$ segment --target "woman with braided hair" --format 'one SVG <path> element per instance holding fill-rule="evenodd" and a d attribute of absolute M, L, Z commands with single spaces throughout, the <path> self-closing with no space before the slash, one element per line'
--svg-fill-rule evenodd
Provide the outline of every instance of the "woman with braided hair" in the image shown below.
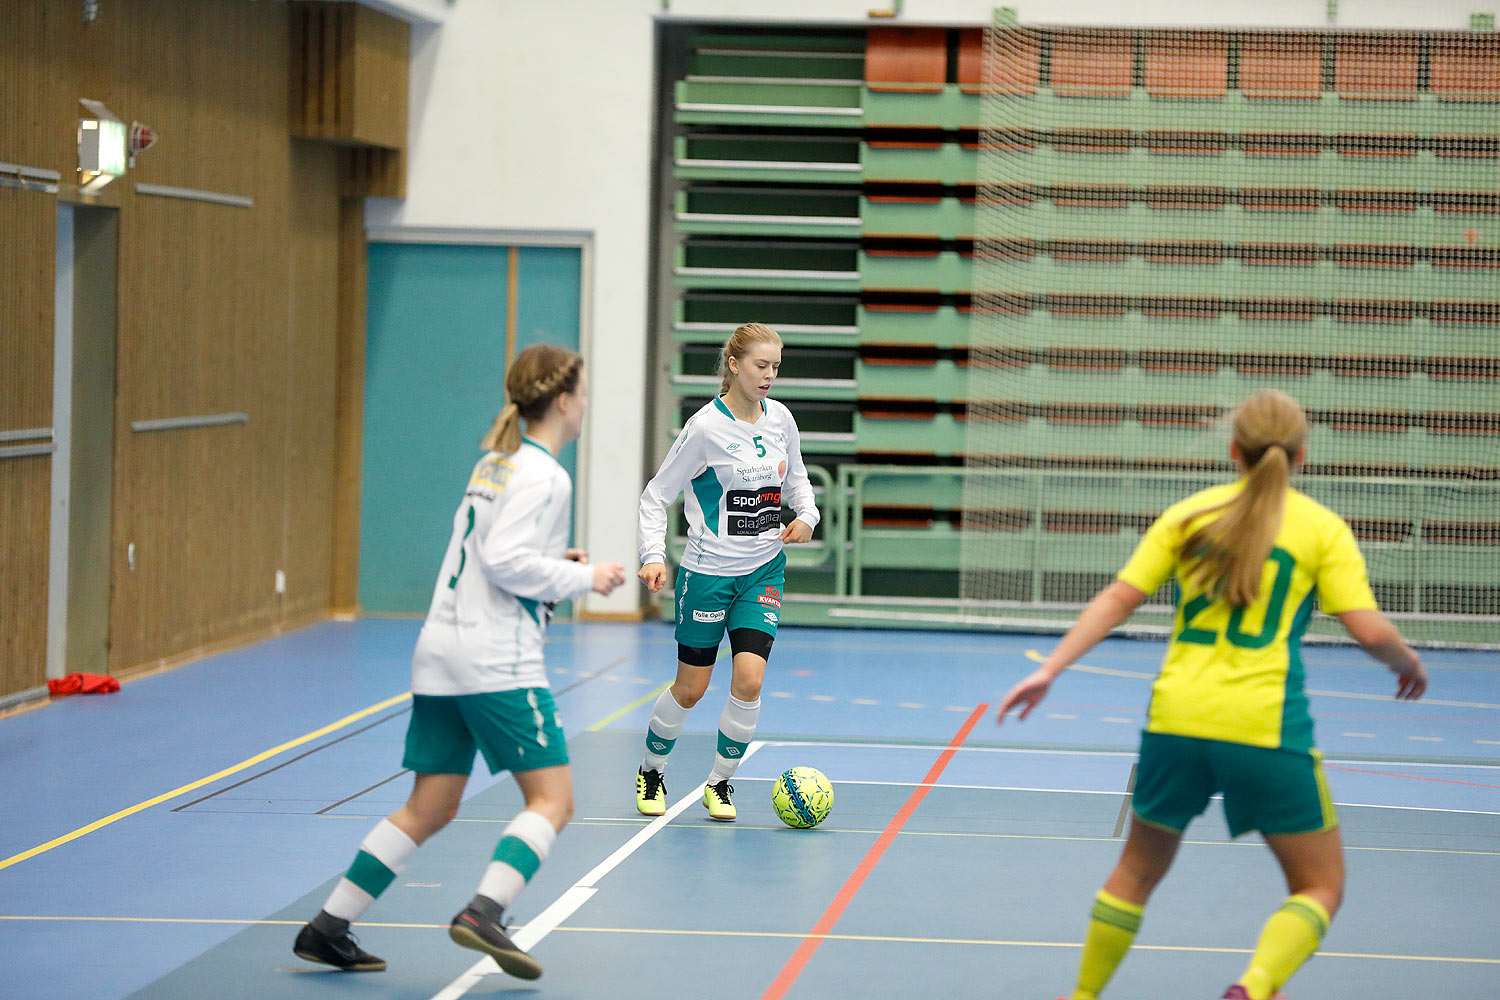
<path fill-rule="evenodd" d="M 1223 1000 L 1267 1000 L 1313 954 L 1343 898 L 1344 866 L 1338 822 L 1314 742 L 1299 646 L 1315 603 L 1340 622 L 1366 652 L 1397 675 L 1395 698 L 1420 699 L 1428 681 L 1418 656 L 1377 608 L 1360 551 L 1346 521 L 1290 486 L 1290 475 L 1304 461 L 1307 424 L 1302 406 L 1283 392 L 1265 389 L 1250 396 L 1235 413 L 1230 456 L 1243 472 L 1238 481 L 1202 490 L 1167 509 L 1152 525 L 1117 578 L 1097 595 L 1039 668 L 1012 688 L 999 706 L 998 720 L 1019 705 L 1022 720 L 1044 699 L 1054 679 L 1130 615 L 1148 595 L 1173 578 L 1180 593 L 1175 627 L 1153 689 L 1136 772 L 1132 823 L 1120 860 L 1094 901 L 1072 1000 L 1095 1000 L 1131 947 L 1148 899 L 1171 865 L 1185 828 L 1220 792 L 1231 837 L 1258 830 L 1282 868 L 1290 895 L 1265 924 L 1249 963 Z"/>
<path fill-rule="evenodd" d="M 703 803 L 711 820 L 727 822 L 737 818 L 729 782 L 757 725 L 762 682 L 779 621 L 785 569 L 784 544 L 808 542 L 820 518 L 801 453 L 799 428 L 786 406 L 767 397 L 781 365 L 782 343 L 777 332 L 757 322 L 737 327 L 723 347 L 719 359 L 720 392 L 687 421 L 663 463 L 641 495 L 639 510 L 639 577 L 654 594 L 664 587 L 667 510 L 681 493 L 688 526 L 688 544 L 681 563 L 676 590 L 678 661 L 675 680 L 658 698 L 652 710 L 643 760 L 636 776 L 637 808 L 645 816 L 665 814 L 664 767 L 688 714 L 705 693 L 726 629 L 732 653 L 730 693 L 720 717 L 716 758 L 705 785 Z M 782 526 L 783 499 L 796 518 Z"/>
<path fill-rule="evenodd" d="M 489 954 L 504 971 L 527 980 L 539 977 L 542 966 L 515 945 L 506 933 L 502 914 L 533 875 L 573 812 L 572 778 L 561 721 L 550 692 L 543 659 L 543 639 L 554 602 L 594 592 L 607 595 L 625 581 L 620 563 L 588 564 L 585 552 L 568 548 L 572 485 L 556 454 L 579 436 L 586 408 L 586 382 L 579 354 L 559 347 L 534 344 L 515 357 L 505 381 L 508 402 L 481 444 L 484 453 L 470 476 L 413 657 L 412 710 L 402 765 L 416 774 L 407 804 L 375 826 L 318 915 L 299 932 L 293 951 L 300 957 L 348 971 L 384 971 L 386 962 L 362 950 L 348 929 L 395 879 L 419 846 L 455 818 L 478 750 L 493 774 L 509 769 L 522 792 L 526 806 L 505 828 L 473 899 L 450 923 L 450 936 L 457 944 Z"/>

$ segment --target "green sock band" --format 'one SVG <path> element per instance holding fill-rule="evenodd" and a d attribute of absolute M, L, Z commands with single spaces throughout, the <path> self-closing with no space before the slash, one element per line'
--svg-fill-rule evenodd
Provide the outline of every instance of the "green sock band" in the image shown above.
<path fill-rule="evenodd" d="M 748 743 L 734 740 L 719 730 L 717 749 L 718 756 L 737 761 L 743 758 Z"/>
<path fill-rule="evenodd" d="M 504 836 L 498 843 L 493 856 L 494 861 L 508 865 L 518 871 L 528 883 L 542 863 L 534 850 L 521 838 L 514 836 Z"/>
<path fill-rule="evenodd" d="M 361 848 L 345 877 L 372 897 L 377 897 L 387 889 L 397 874 L 374 856 Z"/>
<path fill-rule="evenodd" d="M 677 740 L 664 738 L 648 727 L 646 742 L 648 753 L 659 756 L 665 756 L 669 754 Z"/>
<path fill-rule="evenodd" d="M 1132 904 L 1101 890 L 1097 897 L 1091 912 L 1091 918 L 1133 934 L 1139 930 L 1144 908 L 1136 904 Z"/>

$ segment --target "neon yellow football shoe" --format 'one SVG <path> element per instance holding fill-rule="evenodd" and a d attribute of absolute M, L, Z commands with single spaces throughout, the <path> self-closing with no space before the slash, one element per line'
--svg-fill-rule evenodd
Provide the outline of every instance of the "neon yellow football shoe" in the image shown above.
<path fill-rule="evenodd" d="M 709 811 L 709 818 L 716 821 L 731 822 L 735 820 L 737 815 L 736 809 L 731 799 L 733 789 L 727 778 L 714 784 L 706 785 L 703 802 Z"/>
<path fill-rule="evenodd" d="M 636 785 L 638 813 L 648 816 L 662 816 L 666 810 L 664 777 L 661 771 L 642 769 L 638 770 Z"/>

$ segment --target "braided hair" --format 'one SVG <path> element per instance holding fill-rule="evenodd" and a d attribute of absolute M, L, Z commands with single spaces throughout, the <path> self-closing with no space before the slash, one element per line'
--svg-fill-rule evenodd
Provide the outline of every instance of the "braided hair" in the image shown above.
<path fill-rule="evenodd" d="M 505 382 L 507 402 L 482 440 L 481 449 L 506 454 L 514 453 L 521 445 L 521 419 L 529 422 L 538 420 L 545 416 L 552 403 L 559 395 L 577 391 L 583 360 L 578 353 L 568 349 L 546 344 L 537 344 L 524 349 L 511 363 Z"/>

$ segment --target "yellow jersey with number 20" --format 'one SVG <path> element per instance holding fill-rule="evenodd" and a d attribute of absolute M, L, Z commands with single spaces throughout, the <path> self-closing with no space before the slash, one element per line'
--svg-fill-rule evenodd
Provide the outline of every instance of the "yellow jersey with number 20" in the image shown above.
<path fill-rule="evenodd" d="M 1220 511 L 1183 525 L 1185 516 L 1227 501 L 1245 488 L 1243 480 L 1206 489 L 1170 507 L 1152 525 L 1117 578 L 1150 595 L 1172 577 L 1179 596 L 1172 635 L 1161 671 L 1154 682 L 1146 731 L 1227 741 L 1263 747 L 1310 751 L 1313 747 L 1313 725 L 1304 691 L 1300 641 L 1312 612 L 1314 596 L 1326 614 L 1376 608 L 1363 559 L 1346 521 L 1296 489 L 1288 488 L 1283 521 L 1263 570 L 1260 595 L 1245 608 L 1235 608 L 1183 582 L 1185 567 L 1177 554 L 1184 536 Z"/>

